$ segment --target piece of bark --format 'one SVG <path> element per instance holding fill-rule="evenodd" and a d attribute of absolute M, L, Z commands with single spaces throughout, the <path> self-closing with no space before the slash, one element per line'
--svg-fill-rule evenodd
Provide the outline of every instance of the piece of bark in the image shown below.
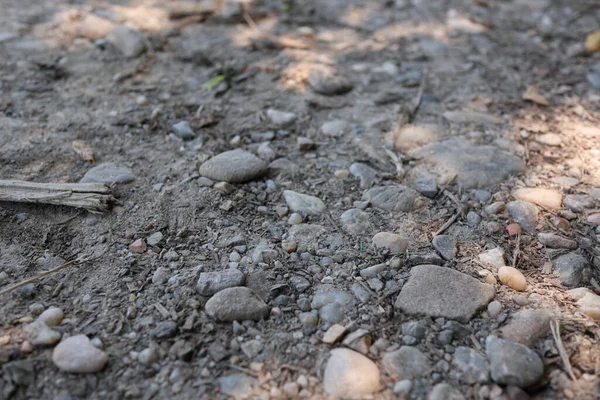
<path fill-rule="evenodd" d="M 39 203 L 59 205 L 82 208 L 95 213 L 106 212 L 115 201 L 108 186 L 101 183 L 39 183 L 14 180 L 0 180 L 0 201 L 16 202 Z"/>

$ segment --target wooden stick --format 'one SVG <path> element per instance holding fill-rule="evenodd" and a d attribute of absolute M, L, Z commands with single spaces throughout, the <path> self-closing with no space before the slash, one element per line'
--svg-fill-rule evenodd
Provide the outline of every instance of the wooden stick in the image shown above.
<path fill-rule="evenodd" d="M 14 180 L 0 180 L 0 201 L 53 204 L 58 205 L 63 205 L 72 207 L 83 208 L 91 212 L 98 213 L 108 211 L 110 207 L 115 200 L 107 186 L 101 183 L 39 183 Z"/>

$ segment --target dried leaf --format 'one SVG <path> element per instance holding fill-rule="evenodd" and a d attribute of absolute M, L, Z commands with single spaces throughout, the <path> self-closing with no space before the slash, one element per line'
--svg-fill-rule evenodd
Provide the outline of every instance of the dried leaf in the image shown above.
<path fill-rule="evenodd" d="M 94 153 L 91 147 L 86 143 L 80 140 L 74 140 L 72 143 L 72 148 L 78 155 L 82 159 L 94 164 L 95 160 Z"/>
<path fill-rule="evenodd" d="M 537 92 L 534 86 L 529 86 L 526 91 L 523 95 L 522 97 L 525 101 L 526 100 L 530 101 L 539 105 L 545 106 L 549 106 L 550 104 L 547 99 Z"/>
<path fill-rule="evenodd" d="M 599 51 L 600 51 L 600 29 L 599 29 L 587 35 L 585 45 L 586 49 L 589 53 L 593 53 Z"/>

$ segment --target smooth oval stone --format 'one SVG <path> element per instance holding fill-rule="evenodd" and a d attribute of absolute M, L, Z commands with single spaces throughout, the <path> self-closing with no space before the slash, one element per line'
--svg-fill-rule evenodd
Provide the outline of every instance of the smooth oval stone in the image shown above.
<path fill-rule="evenodd" d="M 327 363 L 324 374 L 323 387 L 328 394 L 336 398 L 361 398 L 372 394 L 380 389 L 380 373 L 376 364 L 368 358 L 357 352 L 343 348 L 339 348 L 331 351 L 331 355 Z"/>
<path fill-rule="evenodd" d="M 49 326 L 55 326 L 60 325 L 64 317 L 64 313 L 60 308 L 54 307 L 50 307 L 38 316 L 37 320 L 42 322 Z"/>
<path fill-rule="evenodd" d="M 201 165 L 199 171 L 201 175 L 210 179 L 218 181 L 224 181 L 230 183 L 243 183 L 260 178 L 266 174 L 268 167 L 266 163 L 251 153 L 240 149 L 236 149 L 218 154 Z"/>
<path fill-rule="evenodd" d="M 63 371 L 74 373 L 93 373 L 101 371 L 104 367 L 108 360 L 107 354 L 92 345 L 87 336 L 83 335 L 77 335 L 68 338 L 59 343 L 54 350 L 52 355 L 52 359 L 55 365 Z"/>
<path fill-rule="evenodd" d="M 244 287 L 233 287 L 222 290 L 209 299 L 205 306 L 205 310 L 209 316 L 218 320 L 228 322 L 237 321 L 252 320 L 256 321 L 267 318 L 270 313 L 270 308 L 255 292 L 248 288 Z"/>

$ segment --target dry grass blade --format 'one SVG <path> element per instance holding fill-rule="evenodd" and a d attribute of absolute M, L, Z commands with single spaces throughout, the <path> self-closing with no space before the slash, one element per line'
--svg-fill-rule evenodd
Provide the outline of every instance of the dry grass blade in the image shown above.
<path fill-rule="evenodd" d="M 571 378 L 573 382 L 577 384 L 577 380 L 573 372 L 569 357 L 563 344 L 562 340 L 560 336 L 560 323 L 556 320 L 551 320 L 550 325 L 551 331 L 556 344 L 557 348 L 565 369 Z"/>

